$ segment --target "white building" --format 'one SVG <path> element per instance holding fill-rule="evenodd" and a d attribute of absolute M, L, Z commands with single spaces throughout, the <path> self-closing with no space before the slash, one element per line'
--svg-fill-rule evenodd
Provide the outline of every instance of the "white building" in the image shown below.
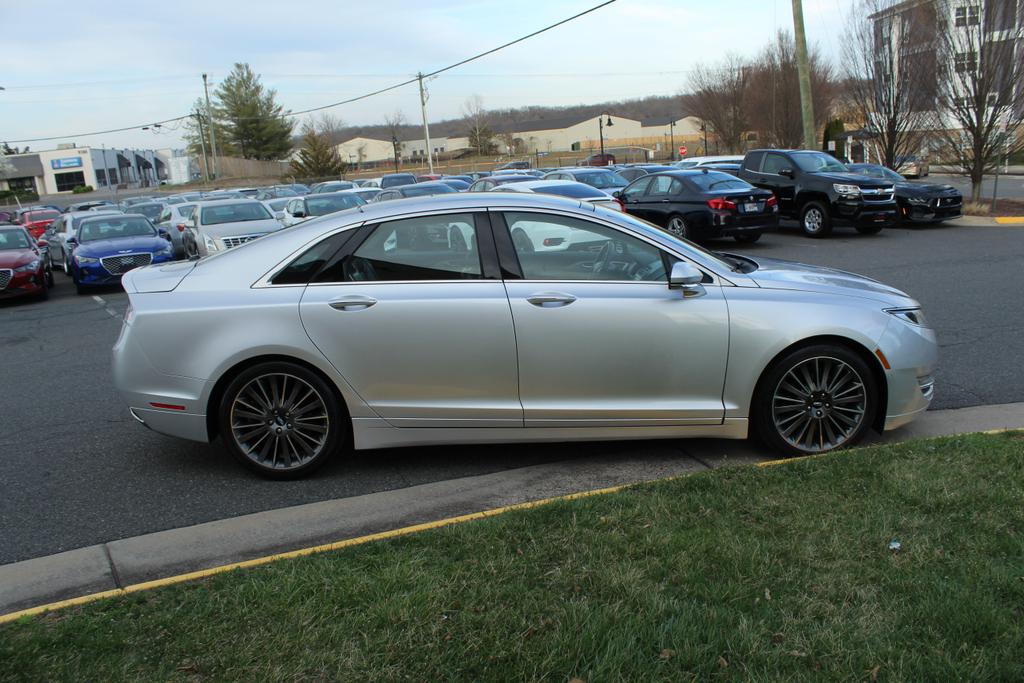
<path fill-rule="evenodd" d="M 356 137 L 341 143 L 336 146 L 337 151 L 342 161 L 353 164 L 391 160 L 394 156 L 393 144 L 389 141 L 363 137 Z"/>
<path fill-rule="evenodd" d="M 57 149 L 9 156 L 5 157 L 15 168 L 14 172 L 9 170 L 0 181 L 0 189 L 19 189 L 32 190 L 40 194 L 70 193 L 75 187 L 90 186 L 96 189 L 117 187 L 121 189 L 154 186 L 167 178 L 167 166 L 152 150 L 114 149 L 87 147 L 63 146 Z"/>

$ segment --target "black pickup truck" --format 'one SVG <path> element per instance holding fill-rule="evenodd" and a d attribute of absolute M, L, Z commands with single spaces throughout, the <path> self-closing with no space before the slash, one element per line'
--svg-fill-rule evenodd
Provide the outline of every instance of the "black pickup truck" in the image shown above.
<path fill-rule="evenodd" d="M 874 234 L 897 221 L 897 206 L 892 182 L 875 179 L 853 173 L 837 159 L 823 152 L 808 150 L 748 150 L 739 171 L 739 177 L 755 186 L 773 191 L 778 201 L 780 216 L 798 219 L 805 235 L 812 237 L 821 237 L 829 234 L 835 224 L 853 225 L 861 234 Z"/>

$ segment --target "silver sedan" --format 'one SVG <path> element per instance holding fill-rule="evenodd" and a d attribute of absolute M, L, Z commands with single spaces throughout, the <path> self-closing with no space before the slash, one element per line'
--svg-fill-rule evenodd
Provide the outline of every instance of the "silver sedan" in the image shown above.
<path fill-rule="evenodd" d="M 371 204 L 309 221 L 200 260 L 132 270 L 122 280 L 131 304 L 114 351 L 114 380 L 136 420 L 157 432 L 204 442 L 218 437 L 240 462 L 269 477 L 303 476 L 341 450 L 434 444 L 701 437 L 742 438 L 756 434 L 773 453 L 817 454 L 857 443 L 867 431 L 900 427 L 925 411 L 932 400 L 937 344 L 917 302 L 892 287 L 850 273 L 786 262 L 712 253 L 621 212 L 561 198 L 511 193 L 460 193 Z"/>

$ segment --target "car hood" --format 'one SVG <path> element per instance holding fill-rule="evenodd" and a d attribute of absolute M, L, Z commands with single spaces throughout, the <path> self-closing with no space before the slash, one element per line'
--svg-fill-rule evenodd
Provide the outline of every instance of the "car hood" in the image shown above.
<path fill-rule="evenodd" d="M 19 267 L 39 258 L 39 255 L 30 249 L 12 249 L 8 250 L 0 250 L 0 268 L 6 269 Z"/>
<path fill-rule="evenodd" d="M 212 237 L 217 238 L 255 234 L 263 234 L 275 231 L 282 227 L 281 223 L 275 218 L 210 225 L 205 225 L 200 228 L 201 232 Z"/>
<path fill-rule="evenodd" d="M 816 177 L 831 181 L 835 183 L 852 184 L 865 188 L 870 188 L 893 187 L 892 182 L 869 178 L 863 175 L 853 173 L 831 172 L 820 172 L 812 174 Z"/>
<path fill-rule="evenodd" d="M 169 243 L 164 238 L 156 236 L 131 236 L 90 241 L 80 245 L 75 250 L 75 254 L 80 256 L 99 257 L 112 255 L 120 253 L 142 252 L 153 252 L 163 250 Z"/>
<path fill-rule="evenodd" d="M 940 196 L 960 194 L 959 190 L 952 186 L 947 184 L 927 183 L 908 182 L 897 182 L 895 186 L 898 195 L 903 196 Z"/>
<path fill-rule="evenodd" d="M 749 275 L 760 287 L 845 295 L 873 299 L 895 307 L 905 307 L 917 305 L 915 301 L 905 293 L 895 288 L 863 276 L 839 270 L 789 261 L 758 257 L 753 259 L 758 265 L 758 269 Z"/>

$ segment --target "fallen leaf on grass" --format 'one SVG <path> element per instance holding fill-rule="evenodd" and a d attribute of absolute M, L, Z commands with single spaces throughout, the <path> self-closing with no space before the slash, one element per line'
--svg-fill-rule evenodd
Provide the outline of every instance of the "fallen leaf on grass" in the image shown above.
<path fill-rule="evenodd" d="M 877 681 L 880 670 L 880 666 L 875 666 L 870 672 L 870 677 L 872 681 Z"/>
<path fill-rule="evenodd" d="M 764 597 L 766 601 L 770 601 L 772 599 L 770 590 L 767 588 L 765 588 L 764 593 Z"/>
<path fill-rule="evenodd" d="M 724 656 L 720 656 L 718 660 L 718 664 L 720 668 L 726 668 L 730 665 L 728 661 Z"/>
<path fill-rule="evenodd" d="M 776 644 L 781 644 L 784 640 L 784 634 L 778 632 L 773 634 L 772 638 L 772 642 Z"/>
<path fill-rule="evenodd" d="M 667 661 L 676 655 L 675 651 L 667 648 L 662 650 L 659 656 L 659 659 Z"/>

